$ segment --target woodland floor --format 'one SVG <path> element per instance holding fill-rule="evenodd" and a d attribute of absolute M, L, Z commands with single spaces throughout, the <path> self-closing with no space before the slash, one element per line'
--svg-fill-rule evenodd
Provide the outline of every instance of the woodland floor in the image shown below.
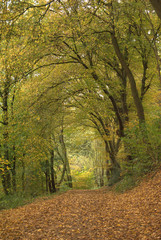
<path fill-rule="evenodd" d="M 161 170 L 151 178 L 142 182 L 138 187 L 123 194 L 117 194 L 112 192 L 105 188 L 97 190 L 72 190 L 48 200 L 38 200 L 31 204 L 11 210 L 4 210 L 0 212 L 0 239 L 10 239 L 14 240 L 18 239 L 27 240 L 33 239 L 38 240 L 44 239 L 61 240 L 107 240 L 154 240 L 161 239 Z"/>

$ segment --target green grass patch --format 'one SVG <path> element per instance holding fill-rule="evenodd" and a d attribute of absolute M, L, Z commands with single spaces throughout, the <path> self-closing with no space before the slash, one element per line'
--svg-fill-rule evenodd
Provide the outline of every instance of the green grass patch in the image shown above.
<path fill-rule="evenodd" d="M 136 186 L 137 186 L 138 181 L 131 176 L 124 176 L 124 177 L 121 181 L 116 184 L 115 183 L 114 190 L 117 192 L 122 193 L 135 187 Z"/>
<path fill-rule="evenodd" d="M 35 196 L 27 194 L 19 193 L 17 193 L 5 196 L 6 195 L 0 196 L 0 210 L 7 209 L 12 209 L 29 204 L 37 200 L 42 200 L 40 199 L 47 200 L 53 198 L 53 197 L 64 193 L 70 189 L 71 188 L 65 187 L 54 193 L 46 193 L 39 195 L 35 195 Z"/>
<path fill-rule="evenodd" d="M 28 196 L 24 196 L 21 194 L 12 194 L 14 195 L 2 196 L 0 199 L 0 210 L 5 209 L 9 209 L 14 208 L 25 205 L 26 204 L 31 203 L 34 199 L 34 198 L 30 196 L 26 197 Z"/>

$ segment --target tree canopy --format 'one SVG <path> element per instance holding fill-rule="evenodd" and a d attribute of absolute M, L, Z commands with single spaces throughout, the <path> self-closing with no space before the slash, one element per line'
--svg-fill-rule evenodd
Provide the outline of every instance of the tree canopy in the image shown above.
<path fill-rule="evenodd" d="M 112 0 L 104 1 L 87 0 L 53 1 L 54 0 L 23 1 L 19 0 L 11 1 L 4 1 L 0 3 L 0 108 L 0 160 L 1 188 L 6 195 L 17 192 L 24 192 L 35 195 L 46 191 L 52 193 L 62 188 L 78 186 L 77 181 L 80 176 L 91 187 L 107 184 L 111 185 L 130 176 L 133 180 L 157 166 L 160 161 L 161 140 L 160 113 L 161 96 L 160 87 L 161 82 L 160 65 L 160 55 L 161 13 L 159 1 Z"/>

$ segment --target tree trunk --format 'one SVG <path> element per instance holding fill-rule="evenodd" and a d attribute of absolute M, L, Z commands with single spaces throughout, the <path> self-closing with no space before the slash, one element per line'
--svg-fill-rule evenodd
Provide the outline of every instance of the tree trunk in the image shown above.
<path fill-rule="evenodd" d="M 9 138 L 8 127 L 8 103 L 9 89 L 9 85 L 8 81 L 6 81 L 4 86 L 3 97 L 3 106 L 2 104 L 3 116 L 2 114 L 4 128 L 3 135 L 3 139 L 4 157 L 4 168 L 3 177 L 2 175 L 3 180 L 2 182 L 4 191 L 7 196 L 11 191 L 11 183 L 10 168 L 9 157 L 8 142 Z"/>
<path fill-rule="evenodd" d="M 116 116 L 119 124 L 119 135 L 123 137 L 124 135 L 124 127 L 119 111 L 117 104 L 114 98 L 107 89 L 105 85 L 104 87 L 104 85 L 100 80 L 96 73 L 93 70 L 92 74 L 92 78 L 93 77 L 95 81 L 99 83 L 99 85 L 101 85 L 103 92 L 107 95 L 111 102 Z"/>
<path fill-rule="evenodd" d="M 13 145 L 13 154 L 12 159 L 13 157 L 11 165 L 12 180 L 12 184 L 13 192 L 16 192 L 16 187 L 17 189 L 16 182 L 16 151 L 15 142 Z M 14 108 L 15 92 L 15 88 L 14 90 L 11 103 L 11 114 L 13 120 L 14 118 Z"/>
<path fill-rule="evenodd" d="M 50 167 L 51 181 L 51 191 L 52 193 L 56 192 L 55 180 L 54 171 L 54 152 L 52 149 L 51 151 L 50 155 L 51 153 L 50 162 Z"/>
<path fill-rule="evenodd" d="M 133 75 L 131 71 L 124 58 L 123 54 L 122 54 L 118 44 L 117 37 L 116 39 L 115 33 L 111 33 L 111 36 L 114 49 L 117 56 L 120 62 L 122 67 L 125 71 L 128 77 L 130 85 L 133 98 L 136 108 L 138 117 L 139 119 L 140 124 L 144 123 L 145 122 L 144 109 L 142 103 L 140 99 L 136 85 L 136 83 Z"/>
<path fill-rule="evenodd" d="M 111 165 L 110 171 L 110 175 L 109 177 L 109 173 L 106 173 L 106 174 L 108 178 L 108 185 L 110 186 L 114 184 L 120 180 L 120 175 L 121 169 L 120 165 L 117 161 L 116 158 L 116 154 L 112 146 L 105 140 L 104 143 L 105 141 L 105 145 L 106 153 L 108 153 L 110 157 L 110 161 L 112 166 Z"/>
<path fill-rule="evenodd" d="M 121 76 L 122 77 L 118 76 L 120 79 L 122 83 L 122 88 L 120 92 L 122 105 L 122 110 L 124 117 L 124 122 L 128 122 L 129 120 L 128 113 L 127 98 L 127 75 L 124 69 L 122 67 L 121 72 Z M 126 56 L 129 54 L 126 54 L 125 59 L 129 58 Z"/>
<path fill-rule="evenodd" d="M 45 171 L 44 171 L 46 179 L 46 192 L 50 192 L 49 191 L 51 192 L 50 176 L 49 172 L 50 174 L 49 169 L 49 162 L 50 161 L 46 160 L 45 165 Z"/>
<path fill-rule="evenodd" d="M 21 161 L 22 165 L 22 173 L 21 177 L 22 189 L 23 193 L 25 190 L 25 164 L 23 160 Z M 24 153 L 23 156 L 24 158 Z"/>
<path fill-rule="evenodd" d="M 64 162 L 64 164 L 62 174 L 59 182 L 58 183 L 58 188 L 59 188 L 64 179 L 65 174 L 66 170 L 66 166 Z"/>
<path fill-rule="evenodd" d="M 100 185 L 101 187 L 104 186 L 104 167 L 102 165 L 100 176 Z"/>
<path fill-rule="evenodd" d="M 8 195 L 10 193 L 11 183 L 11 179 L 10 174 L 8 169 L 4 166 L 3 171 L 4 169 L 4 173 L 2 175 L 2 184 L 5 195 Z"/>
<path fill-rule="evenodd" d="M 72 184 L 72 178 L 70 168 L 69 161 L 67 156 L 67 152 L 64 140 L 63 131 L 63 125 L 60 133 L 59 140 L 59 141 L 61 144 L 63 157 L 64 159 L 64 163 L 66 167 L 66 171 L 67 177 L 68 185 L 71 189 L 73 187 Z"/>
<path fill-rule="evenodd" d="M 17 187 L 16 184 L 16 162 L 15 149 L 15 145 L 14 148 L 14 155 L 12 165 L 11 171 L 12 173 L 12 182 L 13 192 L 16 192 Z"/>

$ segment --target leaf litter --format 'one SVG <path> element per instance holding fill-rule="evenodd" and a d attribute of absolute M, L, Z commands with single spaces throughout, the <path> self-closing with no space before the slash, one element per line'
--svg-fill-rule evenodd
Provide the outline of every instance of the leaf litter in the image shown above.
<path fill-rule="evenodd" d="M 161 171 L 156 173 L 153 177 L 145 180 L 137 187 L 122 194 L 114 193 L 105 187 L 97 190 L 70 190 L 63 194 L 54 197 L 48 200 L 38 200 L 31 204 L 11 210 L 4 210 L 0 212 L 0 239 L 16 240 L 20 239 L 25 240 L 97 240 L 161 240 Z"/>

